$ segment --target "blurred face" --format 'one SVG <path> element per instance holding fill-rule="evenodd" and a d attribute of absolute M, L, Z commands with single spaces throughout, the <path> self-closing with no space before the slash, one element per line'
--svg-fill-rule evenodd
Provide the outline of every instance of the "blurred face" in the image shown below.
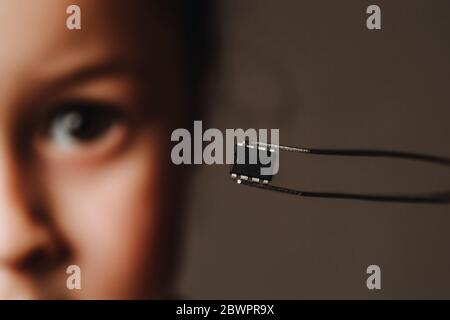
<path fill-rule="evenodd" d="M 164 200 L 171 180 L 167 171 L 168 129 L 170 122 L 161 110 L 178 107 L 180 99 L 177 74 L 178 62 L 175 34 L 156 6 L 147 13 L 144 24 L 135 14 L 141 10 L 131 8 L 136 1 L 77 0 L 82 12 L 82 29 L 70 31 L 66 27 L 67 7 L 74 2 L 59 0 L 2 0 L 0 4 L 0 293 L 0 299 L 77 298 L 138 298 L 160 296 L 165 288 L 161 274 L 166 266 L 160 257 L 166 256 L 165 233 L 161 230 L 167 230 Z M 66 268 L 74 264 L 81 268 L 81 290 L 68 290 Z"/>

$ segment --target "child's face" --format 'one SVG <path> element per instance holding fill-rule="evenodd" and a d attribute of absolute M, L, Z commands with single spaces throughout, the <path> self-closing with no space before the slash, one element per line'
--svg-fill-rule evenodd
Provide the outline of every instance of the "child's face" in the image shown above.
<path fill-rule="evenodd" d="M 161 110 L 179 106 L 180 96 L 178 88 L 175 36 L 171 29 L 149 12 L 144 25 L 137 23 L 128 1 L 76 0 L 82 11 L 82 31 L 66 29 L 67 8 L 74 1 L 52 0 L 2 0 L 0 6 L 0 299 L 29 298 L 137 298 L 161 294 L 160 271 L 166 268 L 158 256 L 163 256 L 165 236 L 160 230 L 167 230 L 164 199 L 171 178 L 167 173 L 168 122 Z M 68 290 L 66 268 L 74 264 L 81 268 L 81 290 Z"/>

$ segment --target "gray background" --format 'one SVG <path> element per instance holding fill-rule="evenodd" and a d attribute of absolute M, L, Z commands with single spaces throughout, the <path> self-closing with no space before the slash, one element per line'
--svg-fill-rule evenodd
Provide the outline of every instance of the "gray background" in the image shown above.
<path fill-rule="evenodd" d="M 431 153 L 450 157 L 450 40 L 450 0 L 364 1 L 228 0 L 221 3 L 219 9 L 221 21 L 219 63 L 212 86 L 214 93 L 208 127 L 227 128 L 280 128 L 281 144 L 337 148 L 380 148 Z M 188 298 L 284 298 L 289 299 L 324 298 L 450 298 L 450 207 L 398 204 L 382 204 L 335 200 L 304 199 L 238 186 L 232 182 L 225 166 L 201 166 L 194 179 L 189 212 L 189 223 L 184 241 L 183 263 L 179 280 L 179 291 Z M 280 172 L 274 184 L 312 190 L 369 192 L 428 191 L 450 188 L 450 170 L 443 167 L 405 161 L 374 159 L 350 159 L 281 154 Z M 382 9 L 382 32 L 366 30 L 366 7 L 377 3 Z M 382 268 L 382 291 L 369 291 L 366 287 L 366 267 L 375 263 Z"/>

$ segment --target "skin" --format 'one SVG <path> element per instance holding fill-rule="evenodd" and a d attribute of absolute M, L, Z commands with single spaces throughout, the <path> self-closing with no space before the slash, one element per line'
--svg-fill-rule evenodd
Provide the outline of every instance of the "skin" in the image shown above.
<path fill-rule="evenodd" d="M 178 43 L 173 26 L 155 6 L 146 12 L 145 20 L 139 19 L 130 2 L 97 0 L 76 0 L 82 11 L 82 30 L 69 31 L 66 27 L 66 8 L 74 2 L 59 0 L 8 0 L 0 2 L 0 223 L 0 299 L 128 299 L 164 296 L 170 289 L 174 247 L 173 209 L 167 203 L 178 202 L 175 177 L 168 165 L 170 130 L 178 121 L 174 114 L 182 115 L 182 111 L 163 112 L 181 107 L 184 100 Z M 117 111 L 120 115 L 89 139 L 80 139 L 70 131 L 67 123 L 87 120 L 76 110 L 64 111 L 70 101 L 84 105 L 85 110 L 99 104 L 107 107 L 97 118 L 93 117 L 92 126 Z M 68 290 L 66 268 L 72 264 L 80 266 L 82 273 L 82 290 Z M 167 202 L 169 191 L 172 198 Z"/>

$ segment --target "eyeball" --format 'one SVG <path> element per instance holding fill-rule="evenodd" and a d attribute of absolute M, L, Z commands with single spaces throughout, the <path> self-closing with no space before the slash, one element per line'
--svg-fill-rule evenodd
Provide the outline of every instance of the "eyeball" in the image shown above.
<path fill-rule="evenodd" d="M 54 157 L 61 155 L 69 155 L 75 158 L 78 156 L 84 156 L 95 150 L 101 150 L 110 148 L 119 143 L 124 131 L 125 123 L 125 116 L 123 111 L 118 107 L 108 104 L 95 101 L 71 101 L 57 105 L 47 117 L 39 136 L 39 148 L 41 153 L 48 154 Z"/>

